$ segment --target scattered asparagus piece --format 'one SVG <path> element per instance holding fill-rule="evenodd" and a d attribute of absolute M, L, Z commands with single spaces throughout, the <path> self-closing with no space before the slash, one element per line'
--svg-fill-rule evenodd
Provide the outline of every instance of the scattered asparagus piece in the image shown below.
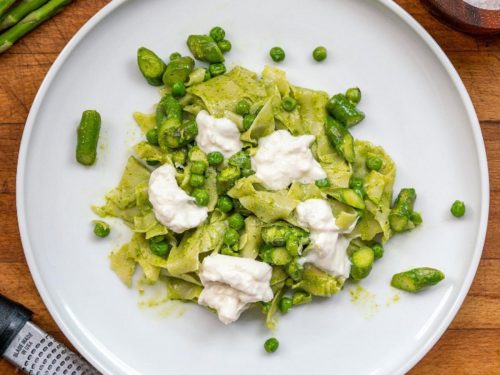
<path fill-rule="evenodd" d="M 443 280 L 446 276 L 440 270 L 429 268 L 423 267 L 425 268 L 417 268 L 403 272 L 395 274 L 392 278 L 391 283 L 392 286 L 399 289 L 410 292 L 418 292 L 425 288 L 436 284 Z"/>
<path fill-rule="evenodd" d="M 9 49 L 15 42 L 42 23 L 52 17 L 63 9 L 68 4 L 73 0 L 51 0 L 36 10 L 30 13 L 18 23 L 0 35 L 0 53 L 2 53 Z M 0 14 L 2 13 L 0 5 Z"/>
<path fill-rule="evenodd" d="M 156 86 L 160 86 L 163 84 L 162 79 L 164 73 L 166 69 L 166 64 L 152 51 L 144 47 L 138 48 L 137 57 L 137 61 L 139 69 L 144 77 L 150 85 Z"/>
<path fill-rule="evenodd" d="M 76 158 L 79 163 L 87 166 L 94 165 L 96 158 L 98 141 L 101 124 L 101 118 L 99 113 L 94 110 L 88 110 L 83 112 L 79 127 L 77 132 L 78 138 L 77 137 Z"/>
<path fill-rule="evenodd" d="M 20 4 L 13 8 L 0 19 L 0 30 L 4 30 L 16 24 L 23 18 L 31 12 L 37 9 L 49 1 L 50 0 L 23 0 Z"/>

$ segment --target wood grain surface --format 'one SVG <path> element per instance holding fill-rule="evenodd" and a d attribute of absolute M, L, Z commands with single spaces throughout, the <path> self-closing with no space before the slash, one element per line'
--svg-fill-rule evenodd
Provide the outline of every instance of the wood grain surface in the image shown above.
<path fill-rule="evenodd" d="M 434 15 L 458 30 L 471 34 L 486 35 L 500 34 L 500 11 L 481 8 L 473 6 L 462 0 L 420 0 Z"/>
<path fill-rule="evenodd" d="M 417 19 L 431 34 L 445 51 L 463 80 L 471 96 L 480 120 L 488 156 L 491 187 L 491 202 L 489 227 L 482 259 L 473 285 L 461 309 L 451 325 L 436 345 L 410 373 L 414 375 L 435 374 L 477 374 L 500 375 L 500 178 L 500 39 L 479 39 L 459 33 L 441 24 L 428 13 L 417 0 L 396 0 L 399 4 Z M 58 339 L 69 344 L 47 311 L 36 290 L 24 257 L 18 232 L 15 202 L 16 161 L 24 124 L 34 97 L 46 73 L 63 47 L 85 22 L 109 1 L 103 0 L 77 0 L 64 11 L 37 29 L 0 57 L 0 226 L 2 230 L 0 237 L 0 293 L 24 304 L 35 313 L 35 322 Z M 17 373 L 7 362 L 0 360 L 0 374 L 9 375 Z"/>

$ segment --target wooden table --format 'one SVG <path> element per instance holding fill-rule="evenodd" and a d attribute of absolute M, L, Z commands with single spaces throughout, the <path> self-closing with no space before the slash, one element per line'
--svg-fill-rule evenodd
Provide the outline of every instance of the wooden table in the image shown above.
<path fill-rule="evenodd" d="M 464 304 L 452 324 L 429 354 L 412 370 L 410 374 L 500 374 L 500 207 L 500 102 L 500 37 L 495 39 L 479 39 L 461 34 L 439 23 L 426 12 L 417 0 L 396 0 L 427 29 L 445 51 L 462 78 L 473 100 L 481 125 L 487 151 L 490 171 L 491 195 L 490 222 L 484 251 L 477 275 Z M 35 314 L 34 321 L 58 339 L 69 344 L 49 314 L 40 298 L 33 282 L 22 251 L 16 219 L 15 192 L 16 162 L 24 124 L 31 104 L 43 78 L 61 50 L 86 21 L 108 2 L 107 0 L 74 1 L 65 11 L 30 34 L 0 58 L 0 227 L 2 231 L 0 238 L 0 292 L 30 308 Z M 7 375 L 17 373 L 10 365 L 2 360 L 0 364 L 0 374 Z"/>

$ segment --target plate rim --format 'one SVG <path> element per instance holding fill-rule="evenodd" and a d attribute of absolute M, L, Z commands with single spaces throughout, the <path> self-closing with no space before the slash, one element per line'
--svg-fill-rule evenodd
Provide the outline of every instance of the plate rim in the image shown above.
<path fill-rule="evenodd" d="M 445 53 L 429 33 L 404 9 L 392 0 L 374 0 L 395 15 L 414 31 L 432 51 L 439 61 L 452 81 L 467 113 L 473 136 L 480 168 L 481 213 L 479 220 L 479 228 L 474 247 L 474 252 L 471 263 L 460 287 L 458 295 L 449 311 L 445 314 L 437 328 L 429 335 L 420 348 L 404 358 L 396 369 L 397 373 L 405 373 L 415 366 L 430 350 L 441 337 L 453 320 L 467 295 L 478 268 L 484 246 L 488 223 L 489 209 L 489 172 L 486 152 L 479 121 L 470 97 L 458 73 Z M 21 240 L 25 257 L 37 290 L 50 314 L 66 337 L 78 351 L 84 357 L 97 369 L 102 373 L 109 374 L 112 362 L 102 363 L 94 353 L 95 348 L 91 348 L 84 345 L 79 334 L 74 333 L 60 313 L 56 303 L 51 299 L 36 263 L 33 250 L 31 246 L 27 226 L 24 201 L 24 177 L 29 145 L 32 133 L 43 99 L 59 71 L 73 51 L 87 34 L 111 13 L 130 0 L 113 0 L 102 8 L 79 29 L 62 50 L 50 68 L 42 82 L 34 99 L 24 127 L 19 151 L 16 176 L 16 201 L 18 224 Z"/>

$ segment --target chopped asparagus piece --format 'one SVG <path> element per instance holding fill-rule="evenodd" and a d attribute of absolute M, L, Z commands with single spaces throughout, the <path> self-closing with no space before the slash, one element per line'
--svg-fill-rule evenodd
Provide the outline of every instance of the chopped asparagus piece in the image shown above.
<path fill-rule="evenodd" d="M 366 278 L 369 274 L 372 268 L 375 258 L 374 251 L 369 247 L 364 246 L 360 248 L 354 252 L 351 259 L 352 263 L 350 275 L 354 280 L 360 280 Z"/>
<path fill-rule="evenodd" d="M 330 114 L 337 120 L 343 124 L 347 127 L 350 127 L 355 125 L 362 121 L 365 117 L 364 113 L 356 108 L 355 104 L 350 101 L 342 94 L 338 94 L 329 99 L 327 105 L 327 109 Z"/>
<path fill-rule="evenodd" d="M 206 35 L 191 35 L 188 37 L 187 44 L 189 49 L 195 58 L 202 61 L 210 63 L 220 63 L 225 61 L 224 57 L 218 45 L 210 36 Z"/>
<path fill-rule="evenodd" d="M 413 211 L 414 203 L 416 199 L 416 191 L 412 188 L 403 188 L 400 192 L 394 203 L 394 205 L 389 216 L 389 220 L 391 228 L 394 232 L 403 232 L 414 228 L 422 223 L 421 215 Z"/>
<path fill-rule="evenodd" d="M 346 188 L 337 188 L 328 193 L 331 194 L 333 198 L 337 199 L 339 201 L 355 208 L 361 209 L 361 210 L 365 209 L 365 204 L 362 197 L 353 190 Z"/>
<path fill-rule="evenodd" d="M 392 278 L 391 283 L 392 286 L 399 289 L 410 292 L 418 292 L 427 287 L 437 284 L 445 278 L 445 275 L 439 270 L 432 268 L 422 267 L 424 268 L 417 268 L 413 269 L 403 272 L 395 274 Z"/>
<path fill-rule="evenodd" d="M 155 86 L 159 86 L 163 85 L 162 78 L 166 68 L 166 64 L 152 51 L 144 47 L 138 48 L 137 56 L 137 60 L 139 68 L 142 74 L 149 84 Z"/>
<path fill-rule="evenodd" d="M 330 142 L 335 148 L 339 154 L 341 156 L 347 160 L 348 162 L 353 163 L 355 159 L 354 140 L 352 136 L 346 128 L 341 124 L 330 116 L 327 116 L 327 119 L 325 123 L 325 131 L 328 138 Z"/>

